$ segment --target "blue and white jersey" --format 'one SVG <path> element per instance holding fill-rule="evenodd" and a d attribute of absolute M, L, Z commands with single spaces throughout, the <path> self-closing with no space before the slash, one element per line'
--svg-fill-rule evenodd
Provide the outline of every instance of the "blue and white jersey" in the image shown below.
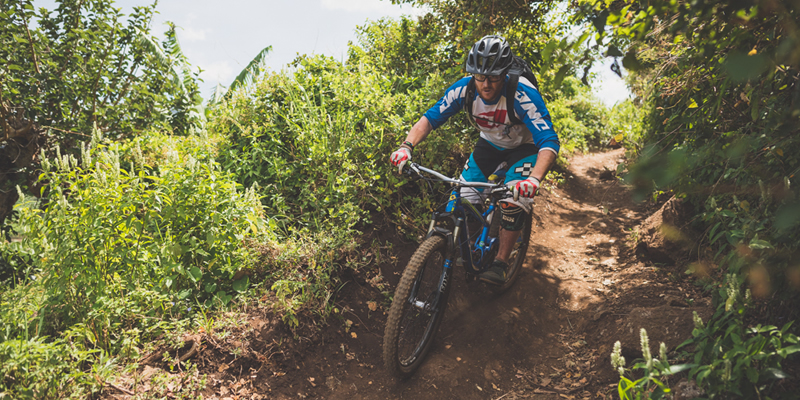
<path fill-rule="evenodd" d="M 553 128 L 550 115 L 538 90 L 529 80 L 520 75 L 513 104 L 516 115 L 524 124 L 511 125 L 511 121 L 507 114 L 506 87 L 509 79 L 506 75 L 504 86 L 500 91 L 501 95 L 493 102 L 485 102 L 479 95 L 476 90 L 472 113 L 480 130 L 480 136 L 495 146 L 502 149 L 510 149 L 515 148 L 524 143 L 534 143 L 541 151 L 546 149 L 558 154 L 560 147 L 559 139 Z M 440 126 L 464 107 L 467 87 L 471 77 L 464 77 L 448 88 L 443 97 L 431 108 L 424 114 L 434 129 Z"/>

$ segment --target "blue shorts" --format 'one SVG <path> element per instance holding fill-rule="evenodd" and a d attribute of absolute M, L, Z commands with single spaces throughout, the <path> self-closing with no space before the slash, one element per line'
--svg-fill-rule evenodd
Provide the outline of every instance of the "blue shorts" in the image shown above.
<path fill-rule="evenodd" d="M 537 160 L 539 148 L 531 143 L 526 143 L 512 149 L 504 149 L 498 147 L 480 137 L 461 174 L 462 179 L 469 182 L 488 182 L 488 177 L 494 173 L 499 165 L 504 162 L 508 165 L 504 183 L 510 183 L 528 178 L 532 172 Z M 478 203 L 482 200 L 474 196 L 483 190 L 474 188 L 463 188 L 468 190 L 462 190 L 462 195 L 471 202 Z"/>

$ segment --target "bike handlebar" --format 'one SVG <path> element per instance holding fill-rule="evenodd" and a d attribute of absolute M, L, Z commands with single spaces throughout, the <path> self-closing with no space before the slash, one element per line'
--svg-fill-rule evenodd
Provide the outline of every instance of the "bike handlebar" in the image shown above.
<path fill-rule="evenodd" d="M 463 187 L 481 187 L 490 188 L 492 192 L 506 191 L 511 190 L 503 184 L 499 184 L 484 182 L 469 182 L 459 179 L 450 178 L 434 170 L 422 166 L 416 163 L 410 162 L 406 164 L 407 174 L 411 175 L 412 171 L 421 177 L 423 175 L 419 172 L 424 172 L 431 175 L 444 182 Z"/>

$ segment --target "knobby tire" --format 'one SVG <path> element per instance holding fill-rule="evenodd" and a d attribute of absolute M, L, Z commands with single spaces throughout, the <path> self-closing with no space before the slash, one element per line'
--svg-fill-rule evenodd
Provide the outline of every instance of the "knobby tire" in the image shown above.
<path fill-rule="evenodd" d="M 435 310 L 427 310 L 418 304 L 430 305 L 439 290 L 439 281 L 443 272 L 447 246 L 444 238 L 440 236 L 431 236 L 424 241 L 414 253 L 404 271 L 396 290 L 389 313 L 383 339 L 383 356 L 385 365 L 392 375 L 401 379 L 411 376 L 423 362 L 433 342 L 435 335 L 444 316 L 450 284 L 446 285 Z M 416 282 L 419 282 L 419 288 L 414 299 L 410 298 Z M 411 301 L 417 301 L 417 306 L 413 305 Z"/>

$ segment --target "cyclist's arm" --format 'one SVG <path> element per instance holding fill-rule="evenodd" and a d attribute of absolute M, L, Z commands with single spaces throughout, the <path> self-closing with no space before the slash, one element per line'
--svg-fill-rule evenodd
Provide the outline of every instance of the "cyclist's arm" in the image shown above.
<path fill-rule="evenodd" d="M 411 143 L 415 146 L 425 139 L 428 135 L 433 129 L 432 125 L 426 116 L 422 116 L 418 122 L 414 124 L 414 125 L 409 132 L 405 140 Z"/>
<path fill-rule="evenodd" d="M 446 90 L 444 95 L 434 106 L 429 109 L 411 129 L 405 139 L 410 142 L 415 146 L 425 139 L 432 130 L 440 126 L 445 122 L 453 115 L 460 111 L 463 107 L 467 84 L 471 78 L 467 77 L 459 80 Z"/>
<path fill-rule="evenodd" d="M 552 151 L 540 151 L 535 164 L 530 176 L 535 178 L 540 181 L 542 181 L 557 157 L 556 153 Z"/>
<path fill-rule="evenodd" d="M 549 112 L 540 93 L 533 87 L 520 82 L 517 89 L 514 105 L 515 111 L 520 117 L 532 135 L 534 143 L 540 149 L 537 160 L 531 175 L 540 180 L 544 178 L 547 172 L 557 157 L 560 147 L 560 142 L 558 136 L 554 130 Z"/>

